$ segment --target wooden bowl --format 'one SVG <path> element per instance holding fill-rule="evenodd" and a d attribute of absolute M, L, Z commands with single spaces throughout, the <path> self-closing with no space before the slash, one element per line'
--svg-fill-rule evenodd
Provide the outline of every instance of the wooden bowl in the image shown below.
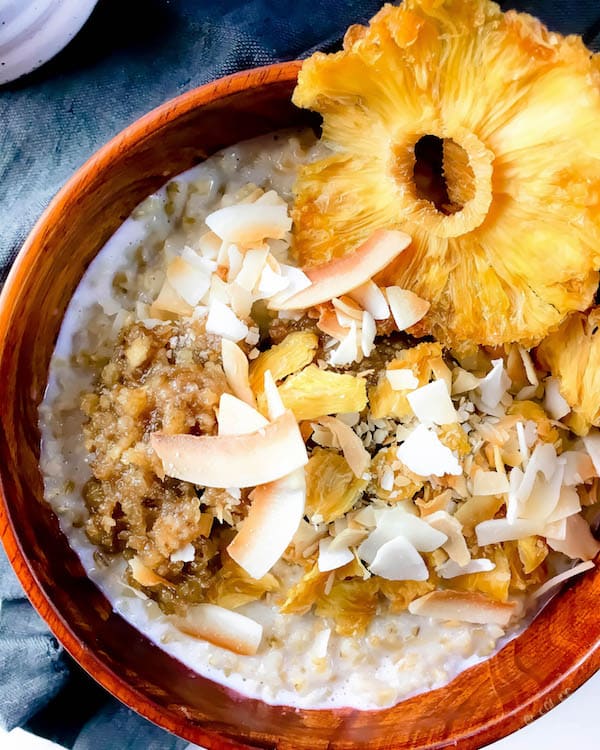
<path fill-rule="evenodd" d="M 300 63 L 292 62 L 237 74 L 196 89 L 160 107 L 126 129 L 86 163 L 57 195 L 26 241 L 0 298 L 0 476 L 1 480 L 0 533 L 13 566 L 30 599 L 65 648 L 102 685 L 124 703 L 166 729 L 207 748 L 276 748 L 292 750 L 413 748 L 479 747 L 528 723 L 572 692 L 600 666 L 600 574 L 594 570 L 554 599 L 528 629 L 493 658 L 465 672 L 446 687 L 406 701 L 393 708 L 371 712 L 353 710 L 303 710 L 272 706 L 242 696 L 195 674 L 155 646 L 111 610 L 110 604 L 89 580 L 60 530 L 55 516 L 43 500 L 42 481 L 38 467 L 39 443 L 37 408 L 44 391 L 49 363 L 66 305 L 90 261 L 135 206 L 167 180 L 217 151 L 238 141 L 307 120 L 289 101 Z"/>

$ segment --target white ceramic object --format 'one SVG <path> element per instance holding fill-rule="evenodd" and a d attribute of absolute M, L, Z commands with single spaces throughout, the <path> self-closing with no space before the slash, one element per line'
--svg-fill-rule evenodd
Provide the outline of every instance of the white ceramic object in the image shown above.
<path fill-rule="evenodd" d="M 78 32 L 88 18 L 98 0 L 0 0 L 0 85 L 16 79 L 45 63 L 65 47 Z"/>

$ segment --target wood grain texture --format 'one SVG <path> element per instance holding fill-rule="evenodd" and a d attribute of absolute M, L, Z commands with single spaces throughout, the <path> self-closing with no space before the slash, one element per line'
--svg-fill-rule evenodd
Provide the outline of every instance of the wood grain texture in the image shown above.
<path fill-rule="evenodd" d="M 564 698 L 600 667 L 600 575 L 594 570 L 554 600 L 522 636 L 508 645 L 499 655 L 459 676 L 449 686 L 377 712 L 295 710 L 248 699 L 195 674 L 156 647 L 113 612 L 107 600 L 88 579 L 42 498 L 37 410 L 44 391 L 49 361 L 67 302 L 91 259 L 135 206 L 169 178 L 190 167 L 218 149 L 274 129 L 300 123 L 304 116 L 293 108 L 289 100 L 300 64 L 287 63 L 232 76 L 192 91 L 155 110 L 128 128 L 88 161 L 57 196 L 29 236 L 0 297 L 0 471 L 0 534 L 10 559 L 32 603 L 73 657 L 100 683 L 122 701 L 162 727 L 207 748 L 278 748 L 282 750 L 331 750 L 405 748 L 419 750 L 457 746 L 466 750 L 479 747 L 523 726 Z"/>

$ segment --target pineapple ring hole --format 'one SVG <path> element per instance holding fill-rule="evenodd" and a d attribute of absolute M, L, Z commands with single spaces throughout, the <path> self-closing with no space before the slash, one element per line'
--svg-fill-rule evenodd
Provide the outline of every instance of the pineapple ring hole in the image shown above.
<path fill-rule="evenodd" d="M 446 216 L 461 212 L 465 205 L 475 195 L 475 175 L 469 161 L 469 157 L 464 148 L 450 138 L 443 138 L 428 134 L 423 136 L 415 143 L 413 177 L 417 199 L 426 200 L 433 204 L 438 212 Z"/>

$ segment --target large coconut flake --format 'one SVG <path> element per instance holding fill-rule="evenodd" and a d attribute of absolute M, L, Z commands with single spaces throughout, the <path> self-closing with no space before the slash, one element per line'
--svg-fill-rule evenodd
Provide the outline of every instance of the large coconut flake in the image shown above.
<path fill-rule="evenodd" d="M 371 459 L 370 455 L 365 448 L 361 440 L 352 428 L 336 417 L 325 416 L 318 419 L 318 423 L 330 430 L 335 437 L 341 449 L 346 460 L 356 477 L 362 478 L 369 467 Z"/>
<path fill-rule="evenodd" d="M 443 380 L 436 380 L 409 393 L 406 397 L 416 417 L 422 422 L 440 425 L 454 424 L 458 421 L 457 413 L 449 394 L 446 385 Z"/>
<path fill-rule="evenodd" d="M 424 425 L 420 424 L 410 433 L 404 442 L 397 450 L 397 456 L 408 469 L 421 476 L 443 476 L 447 474 L 457 476 L 462 475 L 462 469 L 457 459 L 450 449 L 442 444 L 435 432 Z"/>
<path fill-rule="evenodd" d="M 165 474 L 200 486 L 222 488 L 226 489 L 234 484 L 239 487 L 252 487 L 277 480 L 303 466 L 309 461 L 303 440 L 292 411 L 286 411 L 282 416 L 255 432 L 241 435 L 209 436 L 151 434 L 151 445 L 162 461 Z"/>
<path fill-rule="evenodd" d="M 503 627 L 507 626 L 511 618 L 517 611 L 518 607 L 515 602 L 498 602 L 478 593 L 445 590 L 432 592 L 411 602 L 407 608 L 412 614 L 444 620 L 455 620 L 479 624 L 495 624 Z"/>
<path fill-rule="evenodd" d="M 365 283 L 349 292 L 349 296 L 361 306 L 364 310 L 369 312 L 375 320 L 386 320 L 390 315 L 390 309 L 382 290 L 371 280 L 365 281 Z"/>
<path fill-rule="evenodd" d="M 398 536 L 382 545 L 378 550 L 372 562 L 369 567 L 372 573 L 386 579 L 395 581 L 400 580 L 425 581 L 429 576 L 429 572 L 421 556 L 412 544 L 402 536 Z"/>
<path fill-rule="evenodd" d="M 248 360 L 242 349 L 230 340 L 223 338 L 221 344 L 222 362 L 224 371 L 229 385 L 235 396 L 244 401 L 252 407 L 256 406 L 256 400 L 249 382 L 249 365 Z"/>
<path fill-rule="evenodd" d="M 196 638 L 207 641 L 222 648 L 241 655 L 254 655 L 258 650 L 262 638 L 263 628 L 259 623 L 241 614 L 213 604 L 203 603 L 188 608 L 187 612 L 185 617 L 173 617 L 172 622 L 181 632 Z"/>
<path fill-rule="evenodd" d="M 255 409 L 236 397 L 226 393 L 221 395 L 217 414 L 218 428 L 218 433 L 220 436 L 227 435 L 235 435 L 252 433 L 268 425 L 268 420 Z"/>
<path fill-rule="evenodd" d="M 399 331 L 403 331 L 413 326 L 425 316 L 429 309 L 430 303 L 408 290 L 395 286 L 385 288 L 385 292 L 394 320 Z"/>
<path fill-rule="evenodd" d="M 280 558 L 294 537 L 304 513 L 306 494 L 305 471 L 301 468 L 278 480 L 258 487 L 251 494 L 252 504 L 236 536 L 227 548 L 229 554 L 249 575 L 256 579 L 262 578 Z"/>
<path fill-rule="evenodd" d="M 283 301 L 272 299 L 269 305 L 272 309 L 288 310 L 306 309 L 339 297 L 359 287 L 392 262 L 411 243 L 411 238 L 402 232 L 391 230 L 378 230 L 354 252 L 317 267 L 306 269 L 306 274 L 310 280 L 310 286 Z"/>
<path fill-rule="evenodd" d="M 247 325 L 237 318 L 233 311 L 222 302 L 218 300 L 212 300 L 209 306 L 209 313 L 206 322 L 206 332 L 228 339 L 235 342 L 245 339 L 249 330 Z"/>
<path fill-rule="evenodd" d="M 487 407 L 493 409 L 497 407 L 511 385 L 511 381 L 504 368 L 504 363 L 502 359 L 492 360 L 492 369 L 479 383 L 479 390 L 482 403 Z"/>
<path fill-rule="evenodd" d="M 271 205 L 256 202 L 251 204 L 238 204 L 219 209 L 208 215 L 205 220 L 206 225 L 219 237 L 224 241 L 238 244 L 244 247 L 255 245 L 266 239 L 282 239 L 291 228 L 292 221 L 288 214 L 287 205 Z"/>

